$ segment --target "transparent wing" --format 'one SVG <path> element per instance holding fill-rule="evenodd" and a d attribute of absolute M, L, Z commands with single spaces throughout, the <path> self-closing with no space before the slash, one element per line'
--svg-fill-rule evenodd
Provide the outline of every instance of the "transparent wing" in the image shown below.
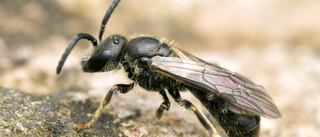
<path fill-rule="evenodd" d="M 181 82 L 205 92 L 212 92 L 216 95 L 222 98 L 226 101 L 228 105 L 230 110 L 236 113 L 242 114 L 259 115 L 270 118 L 275 118 L 282 117 L 278 109 L 274 103 L 272 98 L 266 93 L 262 86 L 257 85 L 243 76 L 237 73 L 228 70 L 213 64 L 208 63 L 182 50 L 181 49 L 181 53 L 185 56 L 181 58 L 173 57 L 164 57 L 156 56 L 151 59 L 151 68 L 153 71 L 162 73 L 174 78 Z"/>

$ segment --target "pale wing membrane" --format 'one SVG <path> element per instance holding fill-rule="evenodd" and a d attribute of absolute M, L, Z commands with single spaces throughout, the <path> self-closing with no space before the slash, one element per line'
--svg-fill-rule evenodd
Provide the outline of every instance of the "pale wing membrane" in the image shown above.
<path fill-rule="evenodd" d="M 151 59 L 151 69 L 157 72 L 163 73 L 176 79 L 181 82 L 199 89 L 205 92 L 212 92 L 222 98 L 225 99 L 228 104 L 230 110 L 236 113 L 242 114 L 259 115 L 266 117 L 273 118 L 282 117 L 278 109 L 275 105 L 271 97 L 264 91 L 263 87 L 256 85 L 245 77 L 241 75 L 215 65 L 204 62 L 193 56 L 196 60 L 196 61 L 174 57 L 164 57 L 156 56 Z"/>

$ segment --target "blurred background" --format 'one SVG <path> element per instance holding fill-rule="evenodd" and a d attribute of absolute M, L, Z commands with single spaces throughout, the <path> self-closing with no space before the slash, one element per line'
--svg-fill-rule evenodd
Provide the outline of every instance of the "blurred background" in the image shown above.
<path fill-rule="evenodd" d="M 289 136 L 293 137 L 304 136 L 312 137 L 320 134 L 320 17 L 320 1 L 316 0 L 244 0 L 240 1 L 232 0 L 217 1 L 205 0 L 166 0 L 158 1 L 136 0 L 122 0 L 108 22 L 104 36 L 117 33 L 127 36 L 139 33 L 148 34 L 152 36 L 160 36 L 179 43 L 183 49 L 207 61 L 216 63 L 223 67 L 240 73 L 248 77 L 256 83 L 263 86 L 273 98 L 282 113 L 283 117 L 278 119 L 270 119 L 262 118 L 261 136 Z M 118 83 L 128 83 L 126 77 L 119 72 L 101 73 L 93 74 L 81 72 L 80 61 L 87 48 L 91 46 L 89 42 L 84 40 L 79 42 L 68 58 L 60 75 L 56 75 L 55 69 L 62 54 L 74 35 L 83 32 L 98 36 L 102 19 L 112 0 L 44 0 L 40 1 L 32 0 L 25 1 L 21 0 L 0 0 L 0 86 L 17 89 L 32 94 L 52 94 L 68 90 L 79 91 L 70 96 L 76 100 L 83 100 L 87 98 L 94 98 L 93 102 L 99 102 L 113 84 Z M 153 96 L 157 93 L 140 92 L 142 89 L 136 89 L 134 93 L 127 95 L 121 95 L 122 101 L 117 103 L 112 102 L 111 106 L 116 108 L 120 104 L 126 105 L 135 103 L 125 101 L 130 100 L 146 102 L 150 104 L 146 109 L 152 113 L 149 120 L 158 120 L 154 117 L 154 113 L 162 101 L 161 95 Z M 180 117 L 188 119 L 189 115 L 181 114 L 175 115 L 174 113 L 183 110 L 173 102 L 173 107 L 168 113 L 169 117 Z M 187 91 L 182 97 L 195 101 Z M 130 132 L 124 132 L 130 136 L 134 134 Z M 121 106 L 118 115 L 122 111 Z M 141 108 L 136 104 L 136 108 Z"/>

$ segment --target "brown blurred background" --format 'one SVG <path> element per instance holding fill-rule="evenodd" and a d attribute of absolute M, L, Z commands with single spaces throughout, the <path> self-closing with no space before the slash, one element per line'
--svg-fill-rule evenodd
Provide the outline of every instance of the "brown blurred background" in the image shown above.
<path fill-rule="evenodd" d="M 281 119 L 268 119 L 262 118 L 261 136 L 307 136 L 311 137 L 320 135 L 320 19 L 320 0 L 284 0 L 280 1 L 272 0 L 244 0 L 240 1 L 232 0 L 217 1 L 205 0 L 166 0 L 158 1 L 136 0 L 122 0 L 111 17 L 106 28 L 105 36 L 116 33 L 128 36 L 137 33 L 144 33 L 154 36 L 161 36 L 179 43 L 184 49 L 201 58 L 242 74 L 264 87 L 273 98 L 283 115 Z M 80 99 L 91 97 L 97 98 L 96 102 L 99 102 L 101 98 L 114 83 L 125 83 L 125 75 L 117 75 L 121 73 L 93 74 L 81 73 L 80 59 L 90 43 L 86 41 L 80 41 L 68 58 L 61 75 L 57 76 L 55 70 L 57 63 L 72 37 L 78 33 L 83 32 L 97 36 L 101 21 L 112 0 L 44 0 L 40 1 L 32 0 L 25 1 L 19 0 L 0 0 L 0 86 L 18 89 L 33 94 L 51 94 L 66 90 L 84 91 L 74 96 Z M 161 96 L 156 96 L 158 101 L 151 106 L 153 112 L 161 102 Z M 145 95 L 130 94 L 151 102 Z M 188 99 L 190 95 L 186 93 L 182 94 Z M 110 104 L 116 108 L 118 104 Z"/>

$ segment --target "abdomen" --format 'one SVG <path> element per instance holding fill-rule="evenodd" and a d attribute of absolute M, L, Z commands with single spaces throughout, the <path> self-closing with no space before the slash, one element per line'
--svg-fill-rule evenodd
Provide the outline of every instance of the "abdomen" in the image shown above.
<path fill-rule="evenodd" d="M 218 96 L 210 95 L 213 93 L 209 93 L 198 90 L 191 87 L 187 87 L 193 95 L 201 102 L 210 113 L 218 122 L 220 125 L 230 137 L 257 137 L 259 136 L 260 124 L 260 116 L 255 116 L 240 114 L 235 113 L 229 110 L 226 105 L 227 105 L 225 101 L 219 97 Z"/>

